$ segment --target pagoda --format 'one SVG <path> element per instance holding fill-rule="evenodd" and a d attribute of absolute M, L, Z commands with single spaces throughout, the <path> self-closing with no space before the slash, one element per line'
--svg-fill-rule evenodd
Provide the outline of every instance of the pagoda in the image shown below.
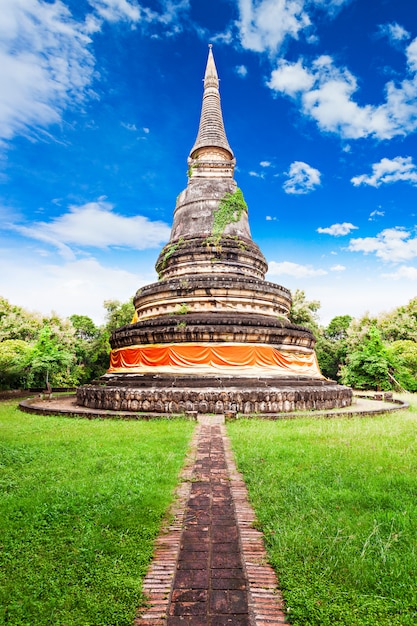
<path fill-rule="evenodd" d="M 111 350 L 109 370 L 100 380 L 77 389 L 77 404 L 90 407 L 155 414 L 183 412 L 265 414 L 298 410 L 332 408 L 351 404 L 352 390 L 322 377 L 314 350 L 315 338 L 310 330 L 293 324 L 288 320 L 291 304 L 291 294 L 287 288 L 265 280 L 267 262 L 251 236 L 248 219 L 248 209 L 241 191 L 234 180 L 235 158 L 225 132 L 220 99 L 218 74 L 210 44 L 204 80 L 204 90 L 198 135 L 188 157 L 188 185 L 177 197 L 170 240 L 160 253 L 155 265 L 159 280 L 138 290 L 134 298 L 135 314 L 132 323 L 116 330 L 110 338 Z"/>

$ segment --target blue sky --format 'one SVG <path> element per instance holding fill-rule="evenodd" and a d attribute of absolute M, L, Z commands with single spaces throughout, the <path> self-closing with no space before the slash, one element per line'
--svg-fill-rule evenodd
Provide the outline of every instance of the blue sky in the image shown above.
<path fill-rule="evenodd" d="M 377 314 L 407 302 L 417 294 L 417 14 L 413 0 L 185 0 L 173 1 L 95 0 L 0 0 L 0 294 L 12 303 L 47 314 L 87 314 L 100 324 L 104 316 L 103 300 L 127 301 L 141 285 L 156 281 L 154 265 L 161 248 L 168 240 L 176 196 L 186 185 L 187 157 L 197 134 L 208 42 L 212 44 L 220 79 L 221 100 L 227 135 L 237 160 L 236 179 L 248 204 L 252 235 L 269 263 L 268 279 L 293 290 L 304 289 L 308 298 L 321 301 L 320 320 L 325 325 L 335 315 Z"/>

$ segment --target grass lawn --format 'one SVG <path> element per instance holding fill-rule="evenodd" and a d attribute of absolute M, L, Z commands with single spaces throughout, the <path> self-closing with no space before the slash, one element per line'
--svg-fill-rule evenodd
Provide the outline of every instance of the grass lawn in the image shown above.
<path fill-rule="evenodd" d="M 243 473 L 265 540 L 271 563 L 277 572 L 288 611 L 289 622 L 294 626 L 415 626 L 417 622 L 417 397 L 411 395 L 413 406 L 411 410 L 369 418 L 321 420 L 307 419 L 282 421 L 240 420 L 227 426 L 239 467 Z"/>
<path fill-rule="evenodd" d="M 172 496 L 194 425 L 181 420 L 148 422 L 79 419 L 31 415 L 20 412 L 14 402 L 0 402 L 0 624 L 11 626 L 131 626 L 137 606 L 142 602 L 141 583 L 152 555 L 153 542 Z"/>

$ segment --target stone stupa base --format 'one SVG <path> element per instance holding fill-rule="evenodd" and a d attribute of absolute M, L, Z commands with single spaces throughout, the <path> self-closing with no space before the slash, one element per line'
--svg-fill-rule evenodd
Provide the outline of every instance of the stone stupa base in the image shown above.
<path fill-rule="evenodd" d="M 106 374 L 98 384 L 86 385 L 77 389 L 77 404 L 85 407 L 121 411 L 134 411 L 153 414 L 163 413 L 176 414 L 195 412 L 202 414 L 218 413 L 267 414 L 311 410 L 319 410 L 346 407 L 352 403 L 352 390 L 329 380 L 290 376 L 274 377 L 266 375 L 257 377 L 249 376 L 233 376 L 153 375 L 149 374 L 139 375 L 132 374 L 114 375 Z"/>

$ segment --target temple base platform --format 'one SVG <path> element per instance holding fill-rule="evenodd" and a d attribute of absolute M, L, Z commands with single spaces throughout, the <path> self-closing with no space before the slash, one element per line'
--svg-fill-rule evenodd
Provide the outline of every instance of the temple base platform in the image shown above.
<path fill-rule="evenodd" d="M 119 411 L 131 411 L 155 414 L 180 414 L 189 413 L 210 414 L 239 413 L 244 415 L 330 409 L 350 406 L 352 402 L 352 390 L 333 381 L 299 376 L 272 376 L 264 375 L 216 376 L 145 374 L 107 374 L 94 384 L 85 385 L 77 389 L 77 404 L 86 407 Z"/>

